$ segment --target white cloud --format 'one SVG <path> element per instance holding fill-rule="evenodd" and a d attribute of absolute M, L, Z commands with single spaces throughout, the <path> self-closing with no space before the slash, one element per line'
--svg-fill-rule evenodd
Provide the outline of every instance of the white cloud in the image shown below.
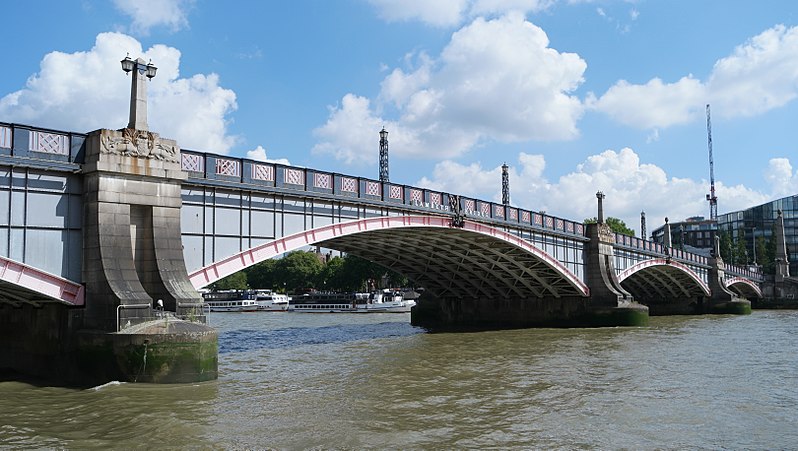
<path fill-rule="evenodd" d="M 770 185 L 775 197 L 783 197 L 795 194 L 798 190 L 798 171 L 794 172 L 790 161 L 786 158 L 774 158 L 769 161 L 768 168 L 764 171 L 764 176 L 769 185 Z"/>
<path fill-rule="evenodd" d="M 619 122 L 642 129 L 663 128 L 690 122 L 702 117 L 705 104 L 713 104 L 713 112 L 720 117 L 745 117 L 759 114 L 784 105 L 798 96 L 798 27 L 787 28 L 782 25 L 778 25 L 756 36 L 743 45 L 736 48 L 733 54 L 716 62 L 708 79 L 703 82 L 688 75 L 673 83 L 664 82 L 657 77 L 644 84 L 631 84 L 623 80 L 619 81 L 598 99 L 589 99 L 588 103 L 593 108 L 609 115 Z"/>
<path fill-rule="evenodd" d="M 576 122 L 582 117 L 583 107 L 579 99 L 571 94 L 582 82 L 586 64 L 577 54 L 559 52 L 549 47 L 547 34 L 518 13 L 492 20 L 478 19 L 453 34 L 449 43 L 437 58 L 421 55 L 416 69 L 395 69 L 382 81 L 382 90 L 373 106 L 370 99 L 351 94 L 344 96 L 342 104 L 332 108 L 327 123 L 315 131 L 321 142 L 315 146 L 314 151 L 329 153 L 348 162 L 357 161 L 367 154 L 365 163 L 373 162 L 375 135 L 383 124 L 391 134 L 391 152 L 395 154 L 435 158 L 459 155 L 486 141 L 517 142 L 532 140 L 568 140 L 578 136 Z M 381 118 L 381 112 L 389 107 L 396 110 L 399 119 L 391 122 Z"/>
<path fill-rule="evenodd" d="M 0 116 L 9 121 L 32 124 L 56 129 L 85 132 L 101 128 L 119 129 L 127 126 L 131 78 L 122 71 L 119 62 L 128 52 L 132 57 L 140 56 L 158 67 L 157 75 L 148 85 L 148 127 L 165 137 L 176 139 L 181 147 L 212 152 L 227 153 L 236 141 L 235 137 L 227 134 L 227 115 L 237 108 L 234 91 L 220 87 L 217 74 L 199 74 L 186 78 L 179 78 L 180 50 L 162 45 L 155 45 L 145 51 L 137 40 L 121 33 L 100 33 L 91 50 L 72 53 L 52 52 L 43 57 L 39 72 L 29 77 L 24 88 L 0 98 Z"/>
<path fill-rule="evenodd" d="M 706 216 L 709 209 L 704 195 L 708 192 L 708 182 L 667 176 L 664 170 L 653 164 L 641 163 L 639 156 L 632 149 L 626 148 L 619 151 L 609 150 L 589 157 L 569 173 L 552 182 L 544 177 L 545 161 L 543 155 L 520 154 L 516 165 L 510 165 L 511 204 L 525 208 L 579 221 L 596 215 L 596 190 L 605 192 L 605 215 L 617 217 L 625 221 L 627 225 L 639 232 L 641 210 L 646 212 L 650 228 L 654 224 L 661 224 L 666 216 L 674 220 L 680 220 L 693 216 Z M 499 201 L 501 197 L 501 167 L 483 168 L 478 162 L 467 166 L 451 161 L 445 161 L 436 165 L 431 179 L 423 178 L 417 182 L 418 186 L 490 200 Z M 727 187 L 721 183 L 715 186 L 723 212 L 741 210 L 779 196 L 777 190 L 769 194 L 763 194 L 740 185 Z M 784 169 L 769 182 L 775 187 L 794 192 L 798 175 L 793 174 L 787 160 L 770 163 Z M 792 180 L 792 191 L 784 187 L 785 180 Z"/>
<path fill-rule="evenodd" d="M 150 29 L 157 26 L 165 26 L 173 32 L 188 27 L 188 20 L 187 16 L 188 10 L 193 4 L 195 0 L 113 0 L 114 5 L 125 14 L 131 17 L 133 21 L 130 28 L 134 33 L 148 34 Z"/>
<path fill-rule="evenodd" d="M 259 145 L 254 149 L 246 152 L 246 158 L 263 162 L 281 164 L 286 165 L 290 165 L 289 159 L 268 159 L 265 148 Z"/>

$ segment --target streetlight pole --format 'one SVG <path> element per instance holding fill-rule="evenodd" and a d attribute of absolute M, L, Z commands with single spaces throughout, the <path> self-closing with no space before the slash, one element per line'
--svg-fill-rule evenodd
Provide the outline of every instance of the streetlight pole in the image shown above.
<path fill-rule="evenodd" d="M 134 61 L 127 55 L 121 62 L 122 70 L 127 73 L 132 73 L 131 85 L 130 108 L 129 122 L 127 128 L 148 131 L 147 116 L 147 80 L 152 78 L 156 75 L 157 67 L 150 62 L 146 63 L 141 57 Z"/>
<path fill-rule="evenodd" d="M 753 254 L 753 265 L 755 266 L 757 265 L 756 258 L 756 228 L 757 227 L 753 226 L 752 230 L 752 234 Z"/>

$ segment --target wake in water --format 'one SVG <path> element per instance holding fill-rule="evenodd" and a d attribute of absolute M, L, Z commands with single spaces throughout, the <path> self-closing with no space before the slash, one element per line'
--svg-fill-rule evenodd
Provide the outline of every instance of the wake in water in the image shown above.
<path fill-rule="evenodd" d="M 104 384 L 97 386 L 91 388 L 90 390 L 98 391 L 112 386 L 122 385 L 123 383 L 124 382 L 116 381 L 111 381 Z"/>

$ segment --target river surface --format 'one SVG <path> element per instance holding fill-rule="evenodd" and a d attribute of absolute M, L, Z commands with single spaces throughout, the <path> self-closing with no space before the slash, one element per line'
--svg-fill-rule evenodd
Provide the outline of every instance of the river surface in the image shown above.
<path fill-rule="evenodd" d="M 535 329 L 490 332 L 430 334 L 409 324 L 409 314 L 214 313 L 210 323 L 219 329 L 219 381 L 182 385 L 110 384 L 85 390 L 35 386 L 19 382 L 0 382 L 0 448 L 115 449 L 673 449 L 798 449 L 798 311 L 756 311 L 750 316 L 653 317 L 649 328 Z"/>

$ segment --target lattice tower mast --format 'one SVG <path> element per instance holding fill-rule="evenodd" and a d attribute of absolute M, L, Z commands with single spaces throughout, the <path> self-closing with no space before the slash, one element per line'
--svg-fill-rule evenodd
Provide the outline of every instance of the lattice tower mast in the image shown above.
<path fill-rule="evenodd" d="M 503 205 L 510 205 L 509 179 L 508 166 L 506 163 L 502 165 L 502 201 Z"/>
<path fill-rule="evenodd" d="M 379 146 L 379 180 L 382 182 L 389 182 L 389 173 L 388 150 L 388 138 L 387 140 L 388 133 L 383 126 L 383 129 L 379 133 L 380 137 Z"/>

